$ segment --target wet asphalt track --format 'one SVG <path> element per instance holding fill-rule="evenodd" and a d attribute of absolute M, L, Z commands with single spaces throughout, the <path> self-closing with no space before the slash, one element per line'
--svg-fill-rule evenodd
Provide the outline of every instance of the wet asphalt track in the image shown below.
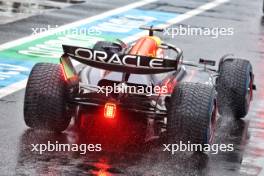
<path fill-rule="evenodd" d="M 261 9 L 261 0 L 250 1 L 246 0 L 232 0 L 229 2 L 182 22 L 185 25 L 208 27 L 234 27 L 234 35 L 230 37 L 221 37 L 215 40 L 210 37 L 188 36 L 173 38 L 165 36 L 165 40 L 176 45 L 184 50 L 185 59 L 196 61 L 200 57 L 211 59 L 218 59 L 226 53 L 233 53 L 237 56 L 250 59 L 255 72 L 257 88 L 249 115 L 242 121 L 235 121 L 230 117 L 223 117 L 222 125 L 217 132 L 216 143 L 233 143 L 235 147 L 235 152 L 220 153 L 216 155 L 199 155 L 181 154 L 172 156 L 162 151 L 162 139 L 155 140 L 147 144 L 130 147 L 124 144 L 129 142 L 118 143 L 120 137 L 114 136 L 107 140 L 89 139 L 71 130 L 61 134 L 53 134 L 30 131 L 23 122 L 23 102 L 24 90 L 0 99 L 0 175 L 99 175 L 103 176 L 114 175 L 142 175 L 146 176 L 159 175 L 264 175 L 264 85 L 263 81 L 264 73 L 264 24 Z M 30 17 L 8 24 L 0 24 L 0 44 L 9 41 L 31 34 L 31 26 L 59 25 L 71 22 L 86 17 L 101 13 L 107 10 L 130 3 L 133 1 L 113 0 L 110 5 L 106 0 L 101 0 L 94 3 L 76 5 L 44 14 Z M 47 141 L 58 141 L 62 143 L 80 143 L 99 142 L 103 144 L 103 152 L 95 153 L 91 152 L 85 155 L 71 152 L 64 153 L 60 152 L 48 152 L 41 155 L 31 152 L 30 143 L 47 143 Z M 181 13 L 185 12 L 207 2 L 206 0 L 192 1 L 178 1 L 172 2 L 167 0 L 162 2 L 154 3 L 141 7 L 143 9 L 151 9 Z"/>

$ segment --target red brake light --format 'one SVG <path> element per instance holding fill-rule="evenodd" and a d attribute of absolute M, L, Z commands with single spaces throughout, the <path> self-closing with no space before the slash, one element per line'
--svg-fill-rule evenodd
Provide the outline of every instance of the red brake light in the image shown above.
<path fill-rule="evenodd" d="M 106 103 L 104 109 L 104 117 L 107 118 L 114 118 L 116 113 L 116 104 L 112 103 Z"/>

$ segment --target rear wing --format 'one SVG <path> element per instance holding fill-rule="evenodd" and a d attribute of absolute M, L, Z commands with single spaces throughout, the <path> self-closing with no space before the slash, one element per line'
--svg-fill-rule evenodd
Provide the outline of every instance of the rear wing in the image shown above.
<path fill-rule="evenodd" d="M 79 47 L 73 46 L 63 45 L 64 54 L 62 58 L 65 57 L 76 60 L 84 64 L 97 68 L 112 71 L 131 73 L 138 74 L 155 74 L 167 72 L 172 71 L 177 69 L 178 65 L 178 59 L 158 58 L 134 55 L 115 53 L 104 51 L 100 51 L 88 48 Z"/>

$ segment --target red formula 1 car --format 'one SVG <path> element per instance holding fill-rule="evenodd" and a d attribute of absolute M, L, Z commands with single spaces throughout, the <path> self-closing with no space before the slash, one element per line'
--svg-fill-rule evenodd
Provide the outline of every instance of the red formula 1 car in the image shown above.
<path fill-rule="evenodd" d="M 139 38 L 135 43 L 127 44 L 121 41 L 114 42 L 102 41 L 97 42 L 92 49 L 75 46 L 63 46 L 64 52 L 60 60 L 61 64 L 39 63 L 34 66 L 29 77 L 26 89 L 24 107 L 24 116 L 26 124 L 32 128 L 62 132 L 67 128 L 72 118 L 79 122 L 81 117 L 80 112 L 87 114 L 98 113 L 87 122 L 91 124 L 87 130 L 99 127 L 94 122 L 102 118 L 106 119 L 125 119 L 127 114 L 133 113 L 134 118 L 138 117 L 152 120 L 166 130 L 169 139 L 187 141 L 199 144 L 209 144 L 213 141 L 217 118 L 217 111 L 221 114 L 230 113 L 237 119 L 245 117 L 248 112 L 254 86 L 254 75 L 249 61 L 228 56 L 224 56 L 219 63 L 218 69 L 212 69 L 216 61 L 201 59 L 197 64 L 183 60 L 183 54 L 182 50 L 170 44 L 162 42 L 160 38 L 153 35 L 154 32 L 163 31 L 162 29 L 153 27 L 141 27 L 149 31 L 149 35 Z M 74 67 L 72 60 L 82 63 Z"/>

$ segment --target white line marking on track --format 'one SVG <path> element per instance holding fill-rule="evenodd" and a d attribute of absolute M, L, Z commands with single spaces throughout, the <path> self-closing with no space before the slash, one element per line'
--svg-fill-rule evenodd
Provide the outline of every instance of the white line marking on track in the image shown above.
<path fill-rule="evenodd" d="M 174 24 L 176 24 L 180 22 L 188 19 L 192 17 L 200 14 L 208 10 L 216 7 L 222 4 L 231 1 L 229 0 L 217 0 L 210 2 L 200 6 L 197 8 L 189 11 L 174 18 L 166 22 L 168 23 L 164 24 L 158 26 L 156 27 L 166 28 Z M 143 31 L 135 35 L 128 37 L 123 41 L 127 42 L 130 42 L 137 38 L 146 34 L 147 33 Z"/>
<path fill-rule="evenodd" d="M 15 92 L 16 91 L 20 90 L 24 88 L 27 82 L 27 79 L 23 80 L 19 82 L 15 83 L 11 85 L 0 89 L 0 99 L 4 97 L 5 96 L 9 95 Z"/>
<path fill-rule="evenodd" d="M 143 0 L 138 2 L 134 3 L 115 9 L 106 12 L 98 15 L 94 16 L 81 20 L 62 26 L 50 31 L 45 32 L 35 35 L 26 37 L 16 40 L 0 45 L 0 51 L 6 49 L 34 40 L 38 38 L 44 37 L 70 28 L 76 27 L 82 24 L 88 23 L 94 21 L 110 16 L 124 12 L 131 9 L 146 5 L 147 4 L 154 2 L 158 0 Z M 222 4 L 231 1 L 229 0 L 216 0 L 202 5 L 196 8 L 178 16 L 175 18 L 170 20 L 165 24 L 157 26 L 159 27 L 163 27 L 165 28 L 173 24 L 175 24 L 200 14 L 210 9 L 212 9 Z M 0 98 L 2 98 L 6 96 L 22 89 L 25 88 L 26 84 L 26 80 L 23 80 L 23 81 L 13 84 L 4 88 L 0 89 Z M 145 32 L 141 32 L 137 34 L 126 38 L 125 38 L 124 42 L 130 42 L 143 35 L 145 35 Z"/>
<path fill-rule="evenodd" d="M 90 17 L 71 23 L 61 26 L 52 30 L 51 30 L 36 34 L 37 35 L 32 35 L 22 38 L 0 45 L 0 51 L 12 47 L 17 46 L 24 43 L 40 38 L 53 34 L 63 31 L 67 29 L 72 28 L 88 23 L 98 20 L 117 14 L 139 7 L 143 6 L 150 3 L 156 2 L 158 0 L 144 0 L 137 2 L 121 7 L 102 13 L 101 14 Z"/>

